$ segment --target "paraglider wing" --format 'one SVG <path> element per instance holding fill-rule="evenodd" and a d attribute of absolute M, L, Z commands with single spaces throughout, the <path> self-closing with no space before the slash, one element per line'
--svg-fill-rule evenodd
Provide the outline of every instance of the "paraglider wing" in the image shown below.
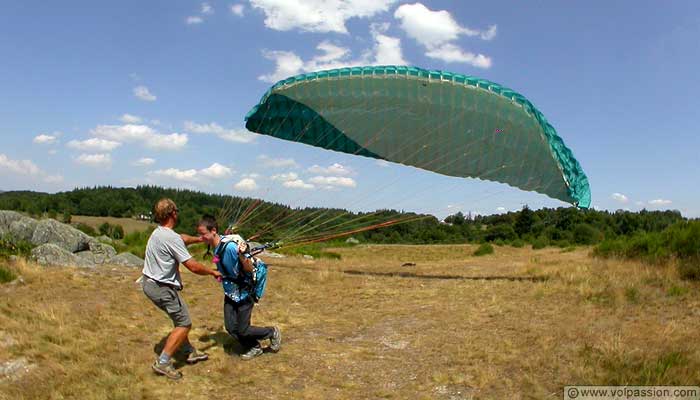
<path fill-rule="evenodd" d="M 528 191 L 535 191 L 586 209 L 590 204 L 590 190 L 587 178 L 578 162 L 542 114 L 524 96 L 487 80 L 441 71 L 430 71 L 414 67 L 388 66 L 373 66 L 336 69 L 294 76 L 273 85 L 246 117 L 246 127 L 250 131 L 337 151 L 395 162 L 451 176 L 476 178 L 504 183 Z"/>

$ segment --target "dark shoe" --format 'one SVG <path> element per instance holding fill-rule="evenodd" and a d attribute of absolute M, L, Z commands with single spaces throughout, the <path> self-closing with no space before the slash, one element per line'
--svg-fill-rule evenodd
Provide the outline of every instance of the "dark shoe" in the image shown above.
<path fill-rule="evenodd" d="M 189 364 L 194 364 L 198 362 L 207 360 L 209 355 L 205 353 L 197 350 L 198 349 L 194 349 L 193 351 L 188 354 L 188 357 L 186 361 Z"/>
<path fill-rule="evenodd" d="M 161 364 L 156 360 L 152 367 L 153 371 L 158 374 L 163 375 L 173 380 L 178 380 L 182 378 L 182 373 L 176 370 L 173 365 L 173 362 L 171 361 L 166 364 Z"/>
<path fill-rule="evenodd" d="M 241 355 L 241 359 L 242 359 L 246 361 L 250 360 L 263 354 L 263 348 L 259 346 L 255 346 L 250 349 L 245 353 Z"/>
<path fill-rule="evenodd" d="M 281 345 L 282 338 L 280 329 L 276 326 L 272 329 L 274 329 L 273 335 L 270 339 L 270 350 L 275 353 L 279 352 Z"/>

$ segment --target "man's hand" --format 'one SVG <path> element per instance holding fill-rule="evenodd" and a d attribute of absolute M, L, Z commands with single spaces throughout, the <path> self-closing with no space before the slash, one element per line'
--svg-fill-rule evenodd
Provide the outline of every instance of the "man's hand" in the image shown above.
<path fill-rule="evenodd" d="M 201 243 L 205 242 L 205 239 L 201 236 L 192 236 L 185 234 L 180 234 L 181 237 L 184 243 L 188 246 L 192 244 Z"/>
<path fill-rule="evenodd" d="M 192 272 L 198 275 L 211 275 L 217 278 L 221 277 L 221 273 L 219 271 L 208 268 L 194 259 L 195 258 L 191 258 L 182 264 Z"/>

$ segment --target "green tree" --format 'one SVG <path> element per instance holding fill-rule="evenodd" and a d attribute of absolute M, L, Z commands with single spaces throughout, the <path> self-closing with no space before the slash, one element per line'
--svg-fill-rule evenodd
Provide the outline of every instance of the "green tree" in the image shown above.
<path fill-rule="evenodd" d="M 525 205 L 516 218 L 514 226 L 514 230 L 519 237 L 522 237 L 527 234 L 531 232 L 535 221 L 533 210 L 532 212 L 527 205 Z"/>

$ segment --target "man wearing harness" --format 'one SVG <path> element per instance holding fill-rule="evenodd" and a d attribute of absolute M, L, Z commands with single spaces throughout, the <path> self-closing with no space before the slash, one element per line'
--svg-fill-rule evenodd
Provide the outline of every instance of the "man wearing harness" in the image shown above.
<path fill-rule="evenodd" d="M 218 232 L 218 224 L 213 216 L 204 216 L 197 225 L 197 231 L 201 236 L 214 250 L 217 267 L 223 276 L 223 285 L 225 293 L 224 302 L 224 316 L 225 328 L 230 335 L 238 340 L 245 352 L 240 356 L 244 360 L 250 360 L 262 354 L 263 350 L 260 344 L 261 340 L 270 339 L 270 351 L 275 352 L 280 351 L 281 343 L 281 334 L 278 327 L 261 327 L 251 326 L 251 317 L 255 302 L 254 294 L 246 282 L 251 279 L 254 268 L 246 243 L 241 240 L 240 244 L 234 241 L 224 242 Z"/>
<path fill-rule="evenodd" d="M 172 379 L 178 379 L 182 377 L 181 373 L 174 368 L 171 357 L 181 346 L 188 355 L 187 362 L 194 363 L 208 359 L 208 355 L 195 349 L 188 340 L 188 334 L 192 325 L 187 305 L 178 293 L 183 289 L 179 268 L 180 262 L 192 272 L 198 275 L 210 275 L 218 278 L 222 276 L 218 271 L 210 269 L 198 262 L 189 254 L 186 245 L 201 242 L 202 238 L 178 234 L 172 229 L 178 224 L 178 210 L 174 202 L 169 199 L 161 199 L 155 206 L 155 218 L 159 225 L 153 232 L 148 241 L 145 256 L 142 281 L 143 292 L 155 305 L 166 313 L 173 322 L 174 328 L 169 335 L 162 352 L 152 367 L 155 372 Z"/>

